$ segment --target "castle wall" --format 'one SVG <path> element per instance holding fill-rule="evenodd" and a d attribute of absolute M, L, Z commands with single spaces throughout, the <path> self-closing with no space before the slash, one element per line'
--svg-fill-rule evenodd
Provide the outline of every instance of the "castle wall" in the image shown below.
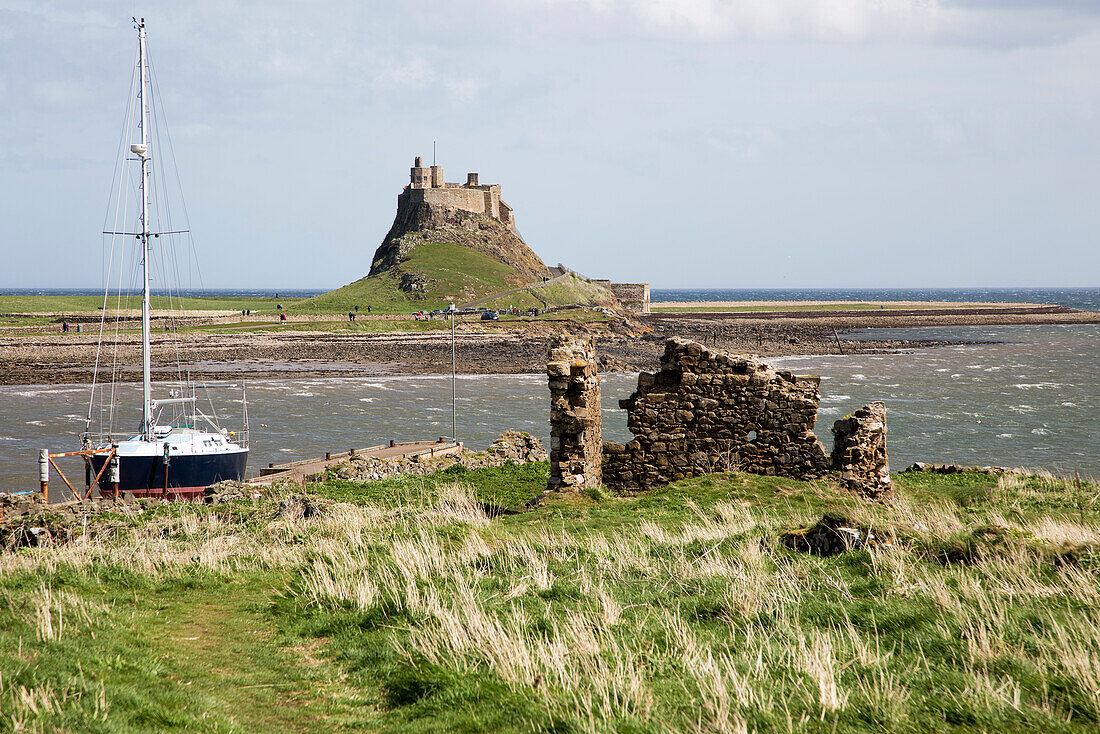
<path fill-rule="evenodd" d="M 485 192 L 474 188 L 441 188 L 411 189 L 409 193 L 413 196 L 413 202 L 424 201 L 430 204 L 458 209 L 478 214 L 488 214 Z"/>

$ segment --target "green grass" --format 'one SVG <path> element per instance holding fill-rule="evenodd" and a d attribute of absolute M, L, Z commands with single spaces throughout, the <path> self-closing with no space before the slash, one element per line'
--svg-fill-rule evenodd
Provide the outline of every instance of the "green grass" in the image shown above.
<path fill-rule="evenodd" d="M 563 280 L 546 284 L 533 284 L 524 291 L 507 294 L 495 299 L 479 303 L 480 306 L 492 309 L 505 309 L 511 306 L 524 310 L 534 307 L 541 309 L 548 307 L 568 305 L 579 305 L 588 306 L 609 304 L 614 301 L 613 295 L 606 289 L 590 281 L 571 273 Z"/>
<path fill-rule="evenodd" d="M 104 302 L 102 296 L 35 295 L 0 295 L 0 314 L 25 313 L 99 313 Z M 169 299 L 161 296 L 151 298 L 153 311 L 164 311 L 171 306 L 174 310 L 225 311 L 239 311 L 250 308 L 254 313 L 277 313 L 276 304 L 281 303 L 286 307 L 302 299 L 288 298 L 266 298 L 250 297 L 228 298 L 214 297 Z M 115 296 L 108 299 L 108 311 L 112 311 L 121 304 L 122 309 L 141 309 L 141 296 L 125 296 L 119 301 Z"/>
<path fill-rule="evenodd" d="M 373 313 L 406 313 L 444 308 L 452 301 L 458 304 L 524 284 L 512 268 L 485 254 L 458 244 L 424 242 L 415 247 L 406 261 L 402 262 L 399 271 L 421 273 L 435 281 L 424 293 L 414 296 L 399 289 L 400 272 L 396 269 L 361 279 L 333 291 L 297 303 L 289 310 L 293 313 L 348 313 L 358 304 L 361 312 L 370 304 Z"/>
<path fill-rule="evenodd" d="M 345 318 L 340 320 L 308 321 L 295 321 L 292 315 L 284 322 L 273 319 L 270 323 L 244 322 L 217 324 L 205 324 L 180 328 L 179 333 L 195 332 L 226 332 L 231 333 L 269 331 L 316 331 L 338 333 L 378 333 L 401 332 L 419 332 L 449 329 L 449 321 L 440 320 L 426 321 L 418 321 L 411 318 L 395 320 L 376 320 L 362 319 L 350 321 Z"/>
<path fill-rule="evenodd" d="M 311 518 L 283 496 L 213 507 L 161 506 L 136 517 L 92 519 L 89 541 L 6 553 L 0 566 L 0 729 L 107 731 L 177 728 L 210 731 L 481 731 L 626 732 L 769 731 L 862 732 L 1095 731 L 1100 721 L 1100 513 L 1097 484 L 1044 477 L 898 474 L 891 504 L 868 504 L 828 484 L 739 474 L 712 475 L 627 497 L 600 492 L 558 499 L 535 511 L 486 515 L 486 506 L 517 511 L 546 485 L 546 463 L 360 483 L 329 481 L 307 487 Z M 874 532 L 879 544 L 827 558 L 792 552 L 779 541 L 784 531 L 808 525 L 827 511 Z"/>

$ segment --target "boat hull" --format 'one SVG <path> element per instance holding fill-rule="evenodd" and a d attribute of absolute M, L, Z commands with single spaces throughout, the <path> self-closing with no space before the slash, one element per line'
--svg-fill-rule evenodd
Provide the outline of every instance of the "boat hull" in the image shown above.
<path fill-rule="evenodd" d="M 119 492 L 130 492 L 136 496 L 152 496 L 170 499 L 192 499 L 202 495 L 207 486 L 226 480 L 240 481 L 244 478 L 248 454 L 247 448 L 239 451 L 218 453 L 172 456 L 169 464 L 166 468 L 162 456 L 129 456 L 123 455 L 119 457 Z M 107 459 L 106 455 L 95 454 L 91 458 L 93 469 L 98 476 Z M 101 496 L 108 496 L 112 493 L 107 488 L 106 471 L 101 480 Z"/>

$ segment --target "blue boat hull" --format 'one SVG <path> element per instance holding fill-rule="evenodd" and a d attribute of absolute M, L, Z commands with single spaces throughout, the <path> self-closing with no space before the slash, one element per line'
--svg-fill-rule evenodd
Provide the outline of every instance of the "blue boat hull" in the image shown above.
<path fill-rule="evenodd" d="M 248 455 L 247 450 L 228 453 L 204 454 L 172 456 L 169 465 L 165 466 L 163 458 L 158 456 L 119 456 L 119 492 L 132 492 L 136 496 L 166 496 L 170 498 L 188 498 L 201 495 L 208 486 L 226 480 L 240 481 L 244 478 Z M 107 459 L 106 455 L 97 454 L 90 457 L 94 472 L 98 475 Z M 109 495 L 107 480 L 108 471 L 104 471 L 100 481 L 101 495 Z"/>

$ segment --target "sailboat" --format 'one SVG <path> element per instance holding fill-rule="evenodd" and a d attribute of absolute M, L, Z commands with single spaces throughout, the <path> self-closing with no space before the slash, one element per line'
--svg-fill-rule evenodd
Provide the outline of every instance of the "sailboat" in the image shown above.
<path fill-rule="evenodd" d="M 163 166 L 156 166 L 161 188 L 151 178 L 158 157 L 153 150 L 154 136 L 150 136 L 152 79 L 147 50 L 145 21 L 134 19 L 138 37 L 138 62 L 132 92 L 136 91 L 138 106 L 129 108 L 127 130 L 137 125 L 141 138 L 122 153 L 123 165 L 134 162 L 140 166 L 137 189 L 140 199 L 139 225 L 134 232 L 107 230 L 103 234 L 137 242 L 141 264 L 141 354 L 142 386 L 141 419 L 136 431 L 117 432 L 114 423 L 122 418 L 115 404 L 121 389 L 100 390 L 109 396 L 108 407 L 100 406 L 98 431 L 92 432 L 99 371 L 105 367 L 98 356 L 85 431 L 81 434 L 82 452 L 87 459 L 87 485 L 99 484 L 101 495 L 129 492 L 136 496 L 156 496 L 168 499 L 189 499 L 201 494 L 209 485 L 225 480 L 241 480 L 245 472 L 249 450 L 247 444 L 247 401 L 242 399 L 245 430 L 232 433 L 219 425 L 212 401 L 210 415 L 199 408 L 195 387 L 179 368 L 179 385 L 165 397 L 154 397 L 152 379 L 150 266 L 155 254 L 152 242 L 163 236 L 188 234 L 188 229 L 172 229 L 170 218 L 154 211 L 154 205 L 165 206 Z M 97 355 L 103 354 L 108 331 L 108 309 L 112 279 L 107 275 Z M 115 313 L 115 337 L 124 337 L 119 308 Z M 119 191 L 132 178 L 119 173 Z M 117 363 L 111 366 L 112 379 L 117 379 L 120 371 Z M 155 222 L 158 229 L 166 222 L 170 225 L 166 231 L 152 231 Z M 120 196 L 116 203 L 116 222 L 122 205 Z M 117 288 L 121 305 L 121 269 Z M 166 281 L 172 267 L 163 267 Z M 174 303 L 169 289 L 169 308 Z"/>

